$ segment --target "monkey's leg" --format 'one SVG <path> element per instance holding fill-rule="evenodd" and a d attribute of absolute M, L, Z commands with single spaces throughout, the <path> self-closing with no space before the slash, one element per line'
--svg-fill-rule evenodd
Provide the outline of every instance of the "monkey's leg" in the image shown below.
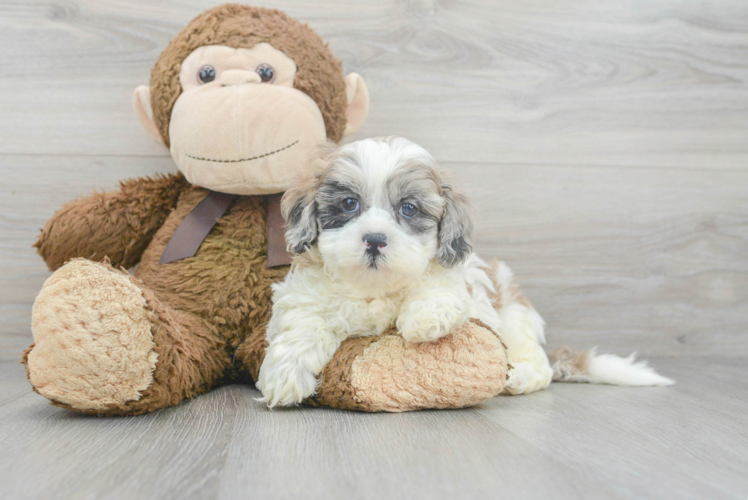
<path fill-rule="evenodd" d="M 435 342 L 412 343 L 406 341 L 393 330 L 380 336 L 348 339 L 341 346 L 321 374 L 317 394 L 304 402 L 314 406 L 327 406 L 333 408 L 374 412 L 397 412 L 431 408 L 436 409 L 461 408 L 475 405 L 501 392 L 506 382 L 507 365 L 505 349 L 498 337 L 488 329 L 475 322 L 469 322 Z M 250 339 L 236 352 L 255 379 L 263 356 L 261 338 Z"/>
<path fill-rule="evenodd" d="M 173 405 L 206 391 L 214 385 L 229 364 L 229 358 L 220 339 L 207 323 L 199 317 L 169 308 L 128 274 L 115 270 L 111 266 L 77 258 L 59 269 L 47 280 L 34 303 L 32 315 L 32 331 L 35 343 L 24 353 L 23 362 L 34 390 L 51 400 L 53 404 L 84 413 L 103 415 L 134 415 Z"/>

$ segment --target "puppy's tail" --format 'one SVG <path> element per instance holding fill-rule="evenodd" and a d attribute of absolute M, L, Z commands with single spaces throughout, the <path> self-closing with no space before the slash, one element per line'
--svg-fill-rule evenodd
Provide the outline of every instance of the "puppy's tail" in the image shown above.
<path fill-rule="evenodd" d="M 552 382 L 573 382 L 616 385 L 623 386 L 666 386 L 674 384 L 674 380 L 660 375 L 643 360 L 636 361 L 636 352 L 625 358 L 609 354 L 598 354 L 595 348 L 584 351 L 573 351 L 569 346 L 547 353 L 553 371 Z"/>
<path fill-rule="evenodd" d="M 465 264 L 465 274 L 468 287 L 478 307 L 481 320 L 499 332 L 505 333 L 504 338 L 510 347 L 519 348 L 527 347 L 520 358 L 532 367 L 532 373 L 543 373 L 545 382 L 536 387 L 546 388 L 549 373 L 552 369 L 551 380 L 555 382 L 578 382 L 627 386 L 660 386 L 671 385 L 676 382 L 658 374 L 644 361 L 637 361 L 634 353 L 626 358 L 608 354 L 598 354 L 595 349 L 575 351 L 568 347 L 545 353 L 541 346 L 545 344 L 544 323 L 527 298 L 521 293 L 508 266 L 494 259 L 489 265 L 473 253 Z M 517 365 L 516 370 L 523 369 Z"/>

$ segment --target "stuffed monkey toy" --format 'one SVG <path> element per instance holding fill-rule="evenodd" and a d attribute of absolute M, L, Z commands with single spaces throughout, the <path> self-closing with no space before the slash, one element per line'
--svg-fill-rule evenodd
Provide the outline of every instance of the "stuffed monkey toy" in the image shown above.
<path fill-rule="evenodd" d="M 337 141 L 360 128 L 368 112 L 368 93 L 362 78 L 354 73 L 344 77 L 341 65 L 315 31 L 279 11 L 227 3 L 201 14 L 173 39 L 152 68 L 150 87 L 137 87 L 132 101 L 140 123 L 152 137 L 169 148 L 180 173 L 122 181 L 119 190 L 78 199 L 61 208 L 42 230 L 35 247 L 53 272 L 33 303 L 32 320 L 33 343 L 22 356 L 32 388 L 58 406 L 96 415 L 136 415 L 177 404 L 223 384 L 256 379 L 265 351 L 265 327 L 271 311 L 271 284 L 282 279 L 289 269 L 278 200 L 321 141 Z M 423 408 L 455 408 L 473 405 L 502 391 L 507 369 L 505 350 L 495 333 L 473 321 L 436 343 L 409 344 L 396 333 L 347 340 L 321 375 L 317 393 L 306 404 L 367 411 L 402 411 Z M 139 264 L 133 275 L 123 270 Z"/>

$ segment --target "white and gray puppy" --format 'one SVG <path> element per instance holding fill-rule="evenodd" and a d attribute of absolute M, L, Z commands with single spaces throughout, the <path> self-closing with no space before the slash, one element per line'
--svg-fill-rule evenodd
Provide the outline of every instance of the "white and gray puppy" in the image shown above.
<path fill-rule="evenodd" d="M 301 180 L 285 194 L 282 206 L 288 225 L 286 240 L 291 250 L 298 255 L 286 280 L 274 286 L 273 314 L 267 329 L 268 348 L 257 383 L 268 406 L 297 404 L 315 392 L 317 377 L 344 339 L 354 336 L 378 335 L 395 325 L 406 340 L 416 342 L 437 340 L 473 316 L 498 329 L 500 320 L 487 295 L 481 305 L 468 291 L 465 263 L 471 254 L 469 239 L 473 224 L 466 197 L 454 192 L 445 173 L 422 147 L 401 138 L 362 140 L 323 155 L 310 178 Z M 543 378 L 550 380 L 550 368 L 541 350 L 547 372 Z M 536 324 L 542 330 L 542 321 L 537 316 Z"/>
<path fill-rule="evenodd" d="M 544 340 L 542 319 L 514 285 L 510 269 L 499 262 L 491 269 L 471 251 L 469 240 L 473 224 L 467 199 L 454 191 L 447 174 L 423 148 L 403 138 L 366 139 L 323 154 L 313 163 L 309 176 L 295 184 L 283 197 L 282 209 L 288 225 L 286 241 L 296 256 L 291 270 L 284 281 L 273 286 L 273 314 L 267 328 L 268 346 L 257 383 L 268 406 L 296 404 L 315 393 L 318 376 L 346 337 L 378 335 L 395 326 L 406 340 L 413 342 L 435 341 L 471 318 L 477 318 L 502 335 L 512 368 L 505 390 L 513 395 L 547 388 L 554 372 L 542 347 Z M 579 374 L 578 381 L 609 381 L 587 372 Z"/>

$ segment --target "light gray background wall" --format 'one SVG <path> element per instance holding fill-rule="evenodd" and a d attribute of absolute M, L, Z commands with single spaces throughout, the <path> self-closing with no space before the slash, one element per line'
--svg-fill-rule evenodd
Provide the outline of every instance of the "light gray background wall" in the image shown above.
<path fill-rule="evenodd" d="M 526 397 L 495 397 L 470 410 L 377 415 L 304 408 L 270 412 L 254 400 L 260 394 L 249 385 L 224 387 L 179 406 L 141 417 L 98 420 L 51 406 L 31 391 L 17 358 L 30 341 L 30 307 L 48 272 L 31 248 L 40 227 L 66 201 L 100 188 L 113 189 L 121 178 L 174 170 L 169 154 L 140 131 L 129 104 L 134 86 L 148 81 L 150 67 L 172 36 L 195 15 L 218 2 L 163 0 L 0 0 L 0 471 L 0 498 L 318 498 L 322 499 L 553 498 L 727 498 L 744 500 L 748 491 L 748 362 L 748 26 L 748 3 L 744 0 L 496 0 L 492 1 L 300 0 L 266 1 L 313 25 L 350 70 L 363 74 L 371 92 L 371 118 L 355 138 L 399 133 L 420 143 L 455 172 L 478 209 L 477 249 L 482 255 L 507 260 L 547 322 L 550 345 L 593 346 L 622 354 L 637 349 L 679 384 L 663 389 L 558 384 Z"/>
<path fill-rule="evenodd" d="M 741 0 L 705 2 L 671 0 L 611 2 L 569 1 L 324 1 L 288 0 L 268 3 L 310 23 L 329 43 L 349 71 L 362 73 L 371 91 L 371 116 L 356 138 L 393 134 L 406 136 L 430 150 L 441 163 L 455 170 L 462 186 L 472 197 L 478 212 L 476 248 L 485 257 L 497 257 L 511 264 L 527 294 L 547 320 L 551 345 L 600 346 L 620 353 L 634 348 L 646 355 L 747 355 L 748 291 L 748 3 Z M 130 110 L 132 88 L 148 81 L 151 65 L 172 36 L 197 13 L 219 1 L 4 1 L 0 5 L 0 226 L 0 337 L 3 357 L 15 359 L 29 340 L 30 306 L 48 272 L 31 247 L 40 227 L 63 202 L 100 188 L 112 189 L 120 178 L 174 170 L 168 151 L 147 139 Z"/>

